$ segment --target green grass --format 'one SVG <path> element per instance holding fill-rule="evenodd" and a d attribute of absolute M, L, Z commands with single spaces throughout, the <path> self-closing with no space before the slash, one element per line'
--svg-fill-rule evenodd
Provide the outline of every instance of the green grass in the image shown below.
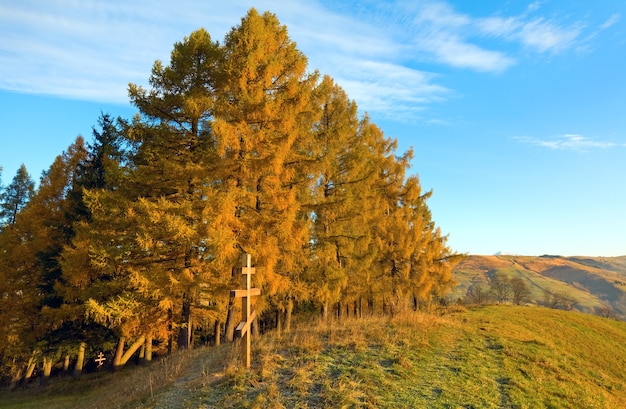
<path fill-rule="evenodd" d="M 493 306 L 476 309 L 449 311 L 442 315 L 407 312 L 393 317 L 373 317 L 324 325 L 300 326 L 287 335 L 270 334 L 254 340 L 253 365 L 248 371 L 238 368 L 237 351 L 228 346 L 218 349 L 201 349 L 172 358 L 169 362 L 179 362 L 176 376 L 155 383 L 152 390 L 145 387 L 147 373 L 158 374 L 158 362 L 150 368 L 130 370 L 101 379 L 80 381 L 81 386 L 66 393 L 59 391 L 29 398 L 23 391 L 6 404 L 4 393 L 0 397 L 0 408 L 114 407 L 133 408 L 386 408 L 626 408 L 626 323 L 573 312 L 566 312 L 536 307 Z M 115 401 L 120 385 L 119 377 L 129 377 L 123 384 L 134 384 L 134 400 Z M 108 397 L 100 406 L 93 401 L 97 396 Z M 97 394 L 87 384 L 97 380 Z"/>

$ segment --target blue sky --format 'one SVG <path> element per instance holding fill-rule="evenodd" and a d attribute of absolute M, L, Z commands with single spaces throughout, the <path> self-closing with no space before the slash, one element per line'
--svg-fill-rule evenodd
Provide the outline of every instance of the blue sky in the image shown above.
<path fill-rule="evenodd" d="M 419 175 L 424 188 L 435 191 L 429 203 L 434 219 L 456 251 L 477 254 L 508 253 L 530 255 L 552 254 L 599 256 L 626 256 L 626 2 L 609 0 L 475 1 L 341 1 L 332 0 L 282 1 L 146 1 L 0 0 L 0 161 L 3 185 L 9 183 L 22 162 L 36 179 L 79 134 L 88 139 L 101 111 L 130 118 L 136 110 L 128 104 L 127 83 L 146 84 L 155 59 L 167 62 L 174 43 L 202 26 L 218 41 L 251 7 L 274 12 L 309 59 L 309 67 L 333 77 L 388 136 L 398 139 L 401 152 L 413 146 L 415 157 L 411 171 Z"/>

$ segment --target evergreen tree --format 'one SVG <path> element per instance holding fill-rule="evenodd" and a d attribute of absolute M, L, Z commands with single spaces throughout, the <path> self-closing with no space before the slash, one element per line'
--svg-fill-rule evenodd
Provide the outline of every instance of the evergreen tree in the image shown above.
<path fill-rule="evenodd" d="M 10 185 L 6 186 L 0 196 L 0 223 L 9 225 L 14 223 L 20 210 L 26 205 L 34 193 L 35 184 L 31 178 L 24 164 L 22 164 L 18 170 Z"/>
<path fill-rule="evenodd" d="M 124 121 L 120 119 L 116 121 L 108 114 L 102 113 L 98 120 L 99 130 L 94 127 L 92 128 L 93 142 L 87 145 L 88 155 L 81 173 L 80 184 L 82 188 L 89 189 L 113 189 L 119 182 L 120 175 L 119 174 L 120 165 L 124 162 L 126 153 L 122 145 L 121 127 L 124 125 Z"/>

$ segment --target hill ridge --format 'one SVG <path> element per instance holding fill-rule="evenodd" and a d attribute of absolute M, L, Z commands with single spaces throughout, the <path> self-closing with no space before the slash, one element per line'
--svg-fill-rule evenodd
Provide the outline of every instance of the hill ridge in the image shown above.
<path fill-rule="evenodd" d="M 481 255 L 470 255 L 456 266 L 452 273 L 458 283 L 453 293 L 453 299 L 463 299 L 473 284 L 481 280 L 487 284 L 496 272 L 512 278 L 517 277 L 522 278 L 528 284 L 532 291 L 531 303 L 540 305 L 546 292 L 569 294 L 577 301 L 577 309 L 584 312 L 592 313 L 609 305 L 620 316 L 626 315 L 626 256 L 616 257 L 591 257 L 581 256 L 567 257 L 550 255 L 536 256 L 498 255 L 487 256 Z"/>

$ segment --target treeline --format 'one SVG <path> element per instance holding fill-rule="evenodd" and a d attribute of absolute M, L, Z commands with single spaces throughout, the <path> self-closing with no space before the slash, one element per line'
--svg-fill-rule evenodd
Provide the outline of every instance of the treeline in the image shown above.
<path fill-rule="evenodd" d="M 545 289 L 543 291 L 543 299 L 541 300 L 534 298 L 530 287 L 526 279 L 519 277 L 509 277 L 508 274 L 496 271 L 487 279 L 477 279 L 468 289 L 465 298 L 457 301 L 471 305 L 487 305 L 492 303 L 521 305 L 534 304 L 542 305 L 548 308 L 570 311 L 575 309 L 578 305 L 578 301 L 568 293 L 563 291 L 552 291 Z M 617 315 L 608 303 L 596 309 L 596 314 L 605 317 L 616 319 Z"/>
<path fill-rule="evenodd" d="M 413 153 L 396 154 L 397 142 L 386 137 L 367 116 L 358 117 L 357 106 L 331 78 L 307 70 L 307 60 L 274 15 L 251 9 L 220 43 L 212 40 L 209 33 L 201 28 L 175 45 L 168 65 L 155 61 L 147 89 L 130 83 L 128 97 L 139 113 L 131 120 L 101 115 L 90 144 L 80 137 L 57 158 L 35 188 L 24 166 L 2 192 L 2 231 L 0 235 L 0 356 L 4 377 L 16 383 L 31 375 L 37 364 L 47 377 L 55 364 L 81 373 L 84 359 L 102 350 L 111 352 L 114 366 L 123 365 L 138 349 L 148 361 L 154 351 L 161 353 L 203 342 L 230 340 L 239 317 L 228 291 L 240 287 L 240 278 L 232 275 L 244 253 L 250 253 L 257 272 L 253 279 L 263 292 L 256 305 L 262 325 L 289 329 L 294 310 L 318 311 L 323 320 L 334 314 L 359 315 L 376 310 L 390 313 L 403 308 L 414 308 L 442 297 L 452 286 L 451 270 L 460 257 L 449 249 L 425 204 L 431 192 L 422 192 L 418 178 L 407 173 Z"/>

